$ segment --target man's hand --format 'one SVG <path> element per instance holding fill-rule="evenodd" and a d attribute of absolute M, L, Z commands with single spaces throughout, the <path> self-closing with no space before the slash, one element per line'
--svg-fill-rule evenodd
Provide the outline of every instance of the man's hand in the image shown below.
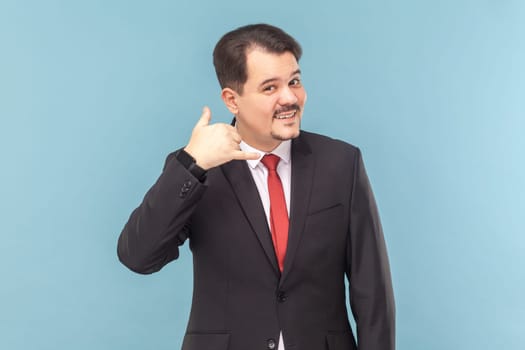
<path fill-rule="evenodd" d="M 209 124 L 211 119 L 211 112 L 208 107 L 204 107 L 203 112 L 199 120 L 195 126 L 188 144 L 184 149 L 188 153 L 196 160 L 197 165 L 206 170 L 223 164 L 232 160 L 255 160 L 259 158 L 259 154 L 251 152 L 244 152 L 240 150 L 239 145 L 241 141 L 241 137 L 233 126 L 223 123 Z"/>

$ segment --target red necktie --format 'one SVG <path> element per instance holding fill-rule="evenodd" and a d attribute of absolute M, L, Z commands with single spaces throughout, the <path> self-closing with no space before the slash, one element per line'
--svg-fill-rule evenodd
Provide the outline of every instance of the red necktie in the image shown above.
<path fill-rule="evenodd" d="M 284 193 L 281 181 L 276 169 L 280 159 L 278 156 L 272 154 L 268 154 L 263 157 L 261 161 L 268 170 L 268 186 L 270 201 L 270 223 L 273 242 L 280 270 L 283 271 L 285 255 L 287 246 L 288 236 L 289 221 Z"/>

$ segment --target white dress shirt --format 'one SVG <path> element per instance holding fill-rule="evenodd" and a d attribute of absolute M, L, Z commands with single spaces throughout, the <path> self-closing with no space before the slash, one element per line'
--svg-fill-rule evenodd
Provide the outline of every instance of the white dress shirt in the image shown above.
<path fill-rule="evenodd" d="M 256 160 L 247 160 L 248 165 L 254 180 L 263 205 L 269 228 L 270 226 L 270 201 L 267 178 L 268 176 L 268 169 L 262 164 L 261 159 L 267 153 L 256 149 L 247 144 L 241 140 L 240 147 L 242 151 L 260 153 L 260 158 Z M 281 157 L 277 167 L 277 172 L 281 180 L 282 185 L 285 198 L 288 215 L 289 217 L 290 209 L 291 168 L 291 140 L 280 142 L 282 143 L 270 153 Z M 282 332 L 280 333 L 278 350 L 285 350 L 283 341 Z"/>

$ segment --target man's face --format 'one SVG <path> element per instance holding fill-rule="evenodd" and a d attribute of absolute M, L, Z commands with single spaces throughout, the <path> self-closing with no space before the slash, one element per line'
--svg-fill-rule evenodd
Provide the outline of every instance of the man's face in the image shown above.
<path fill-rule="evenodd" d="M 261 49 L 255 48 L 247 53 L 247 79 L 241 95 L 236 94 L 237 111 L 236 116 L 238 132 L 246 143 L 260 150 L 268 152 L 274 149 L 283 141 L 297 137 L 300 131 L 300 122 L 306 98 L 306 93 L 300 79 L 300 72 L 298 63 L 293 54 L 289 52 L 278 54 L 270 53 Z"/>

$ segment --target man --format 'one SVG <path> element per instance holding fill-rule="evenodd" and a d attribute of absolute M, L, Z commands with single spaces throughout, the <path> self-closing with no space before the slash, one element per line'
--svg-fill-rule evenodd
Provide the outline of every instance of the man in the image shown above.
<path fill-rule="evenodd" d="M 132 214 L 119 239 L 118 254 L 121 261 L 133 271 L 146 274 L 155 272 L 179 256 L 178 248 L 188 238 L 193 255 L 194 285 L 192 308 L 182 348 L 186 350 L 251 350 L 255 349 L 318 350 L 394 350 L 394 303 L 387 255 L 378 214 L 359 149 L 346 143 L 299 130 L 306 98 L 298 62 L 302 52 L 298 42 L 277 27 L 261 24 L 242 27 L 224 35 L 214 48 L 214 64 L 222 90 L 222 99 L 235 118 L 232 125 L 210 123 L 210 110 L 205 108 L 186 147 L 169 155 L 162 174 L 146 195 L 142 203 Z M 349 324 L 345 298 L 344 276 L 349 279 L 350 304 L 357 326 L 357 344 Z"/>

